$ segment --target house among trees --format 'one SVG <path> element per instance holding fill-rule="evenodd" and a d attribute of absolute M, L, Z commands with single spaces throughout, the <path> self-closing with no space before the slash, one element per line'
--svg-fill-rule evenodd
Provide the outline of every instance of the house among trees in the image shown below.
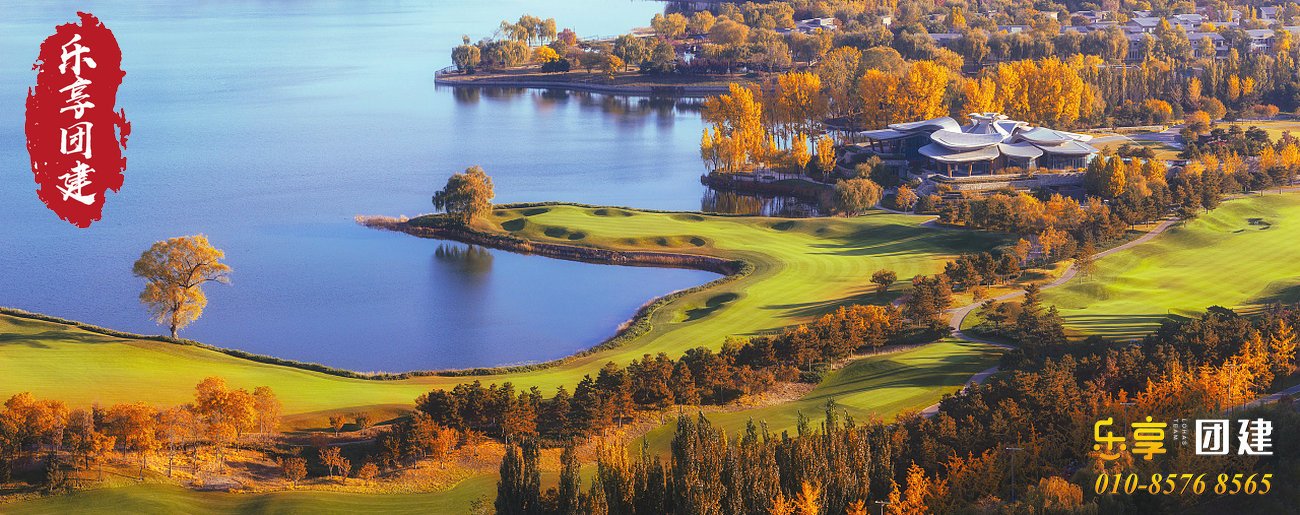
<path fill-rule="evenodd" d="M 1092 137 L 1088 135 L 1030 126 L 1026 122 L 1012 120 L 998 113 L 971 113 L 969 117 L 971 124 L 961 126 L 951 116 L 922 121 L 890 124 L 887 129 L 864 131 L 857 134 L 867 140 L 861 146 L 884 158 L 923 162 L 925 167 L 949 177 L 993 174 L 1005 168 L 1021 168 L 1076 169 L 1085 167 L 1100 151 L 1087 143 Z"/>

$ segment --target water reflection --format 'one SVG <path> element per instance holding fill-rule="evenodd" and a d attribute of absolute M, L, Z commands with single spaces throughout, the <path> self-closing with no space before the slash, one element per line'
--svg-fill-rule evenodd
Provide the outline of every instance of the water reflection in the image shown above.
<path fill-rule="evenodd" d="M 488 100 L 494 101 L 531 100 L 535 107 L 551 106 L 574 101 L 585 110 L 597 110 L 605 115 L 655 117 L 671 121 L 676 114 L 697 113 L 703 108 L 703 98 L 651 97 L 607 94 L 552 88 L 488 87 L 468 87 L 438 86 L 438 89 L 450 89 L 457 104 L 472 105 Z"/>
<path fill-rule="evenodd" d="M 820 216 L 821 212 L 817 204 L 794 197 L 786 196 L 769 196 L 743 193 L 707 188 L 701 202 L 701 210 L 707 212 L 796 218 Z"/>
<path fill-rule="evenodd" d="M 436 261 L 453 266 L 455 270 L 466 276 L 483 276 L 491 271 L 494 258 L 493 254 L 485 248 L 473 245 L 454 243 L 440 243 L 433 254 Z"/>

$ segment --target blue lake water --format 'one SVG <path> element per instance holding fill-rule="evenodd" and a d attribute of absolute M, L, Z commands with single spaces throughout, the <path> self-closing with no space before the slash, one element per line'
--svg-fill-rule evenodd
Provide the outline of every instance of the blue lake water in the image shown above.
<path fill-rule="evenodd" d="M 432 84 L 432 70 L 449 64 L 449 50 L 465 32 L 475 40 L 525 12 L 551 18 L 583 35 L 614 34 L 645 24 L 664 3 L 618 0 L 375 1 L 51 2 L 30 0 L 0 5 L 0 304 L 135 332 L 162 333 L 136 299 L 143 283 L 130 275 L 131 264 L 152 242 L 173 236 L 202 233 L 227 254 L 233 285 L 208 285 L 208 309 L 181 335 L 220 346 L 364 371 L 396 371 L 510 364 L 559 358 L 600 342 L 650 298 L 709 281 L 717 275 L 691 270 L 601 266 L 499 252 L 358 227 L 354 214 L 414 215 L 431 211 L 430 196 L 450 174 L 480 164 L 495 180 L 498 202 L 558 200 L 664 209 L 700 209 L 703 187 L 698 183 L 700 116 L 689 109 L 644 99 L 520 90 L 459 91 Z M 122 49 L 125 77 L 117 103 L 132 123 L 125 185 L 119 194 L 108 193 L 103 219 L 84 230 L 61 221 L 38 201 L 23 137 L 23 105 L 39 43 L 59 24 L 75 21 L 77 9 L 94 13 L 114 32 Z"/>

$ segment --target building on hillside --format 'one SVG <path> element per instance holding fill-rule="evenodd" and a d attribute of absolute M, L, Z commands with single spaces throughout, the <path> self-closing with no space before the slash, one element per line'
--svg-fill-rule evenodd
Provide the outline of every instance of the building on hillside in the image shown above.
<path fill-rule="evenodd" d="M 814 18 L 796 21 L 795 30 L 802 33 L 809 34 L 816 33 L 819 29 L 827 32 L 836 30 L 837 27 L 836 18 L 832 17 Z"/>
<path fill-rule="evenodd" d="M 1249 49 L 1250 53 L 1264 52 L 1272 50 L 1275 34 L 1272 29 L 1248 29 L 1244 31 L 1249 39 Z"/>
<path fill-rule="evenodd" d="M 1007 168 L 1073 169 L 1085 167 L 1100 151 L 1086 142 L 1093 138 L 1088 135 L 1030 126 L 1027 122 L 1010 120 L 1000 113 L 971 113 L 969 125 L 960 125 L 951 116 L 922 121 L 892 124 L 886 129 L 859 132 L 858 136 L 866 141 L 857 145 L 885 159 L 910 161 L 939 174 L 951 177 L 993 174 Z"/>
<path fill-rule="evenodd" d="M 1176 14 L 1166 18 L 1171 28 L 1181 28 L 1186 32 L 1190 32 L 1199 28 L 1205 21 L 1203 15 L 1192 13 L 1190 14 Z"/>
<path fill-rule="evenodd" d="M 1122 26 L 1125 31 L 1131 33 L 1153 33 L 1158 28 L 1161 18 L 1155 17 L 1134 17 Z"/>

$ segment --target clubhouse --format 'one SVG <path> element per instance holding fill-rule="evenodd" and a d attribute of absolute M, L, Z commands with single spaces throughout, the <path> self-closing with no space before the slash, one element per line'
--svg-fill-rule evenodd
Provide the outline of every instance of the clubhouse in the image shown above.
<path fill-rule="evenodd" d="M 857 146 L 888 159 L 902 159 L 922 162 L 926 168 L 949 177 L 957 177 L 993 174 L 1005 168 L 1041 168 L 1062 170 L 1084 168 L 1100 151 L 1087 143 L 1093 136 L 1030 126 L 1025 122 L 1011 120 L 998 113 L 971 113 L 969 125 L 960 125 L 952 118 L 947 116 L 923 121 L 891 124 L 885 129 L 857 132 L 858 137 L 866 140 Z"/>

